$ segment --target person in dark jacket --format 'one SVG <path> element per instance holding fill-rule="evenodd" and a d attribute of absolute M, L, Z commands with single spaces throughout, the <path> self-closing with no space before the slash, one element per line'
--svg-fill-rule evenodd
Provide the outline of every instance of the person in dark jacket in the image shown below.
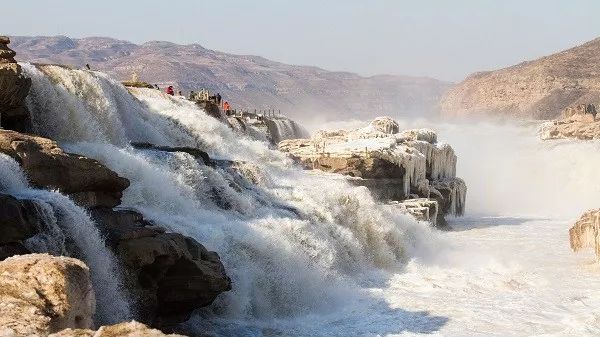
<path fill-rule="evenodd" d="M 222 98 L 220 94 L 220 93 L 217 93 L 216 98 L 217 103 L 220 107 L 221 104 L 221 100 Z"/>

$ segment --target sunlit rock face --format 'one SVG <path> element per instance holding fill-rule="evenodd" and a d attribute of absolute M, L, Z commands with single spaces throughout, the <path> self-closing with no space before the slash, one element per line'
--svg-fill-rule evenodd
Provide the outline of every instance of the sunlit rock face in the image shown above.
<path fill-rule="evenodd" d="M 595 251 L 597 259 L 600 259 L 600 209 L 595 210 L 591 210 L 583 214 L 576 222 L 573 227 L 569 230 L 570 244 L 573 251 L 578 251 L 585 248 L 591 248 Z"/>
<path fill-rule="evenodd" d="M 600 138 L 600 120 L 596 119 L 597 111 L 596 106 L 592 104 L 582 104 L 575 106 L 566 108 L 562 113 L 562 117 L 552 121 L 542 124 L 539 131 L 540 137 L 545 140 L 554 139 L 570 139 L 591 140 Z"/>
<path fill-rule="evenodd" d="M 499 70 L 474 73 L 448 91 L 441 102 L 442 113 L 446 116 L 458 117 L 491 116 L 508 116 L 527 119 L 549 119 L 558 117 L 561 111 L 568 107 L 600 100 L 600 82 L 597 75 L 600 68 L 600 39 L 597 38 L 582 45 L 554 54 Z"/>
<path fill-rule="evenodd" d="M 428 129 L 419 129 L 400 131 L 397 122 L 388 117 L 379 117 L 363 128 L 353 130 L 319 131 L 311 139 L 302 139 L 286 140 L 279 143 L 278 148 L 282 151 L 288 153 L 306 168 L 341 174 L 352 177 L 350 181 L 357 185 L 368 187 L 376 198 L 385 201 L 399 201 L 418 198 L 429 198 L 439 203 L 438 219 L 444 214 L 461 215 L 464 211 L 464 205 L 466 186 L 463 180 L 456 177 L 456 164 L 457 158 L 453 150 L 448 144 L 438 143 L 436 132 Z"/>
<path fill-rule="evenodd" d="M 8 37 L 0 36 L 0 124 L 3 128 L 21 131 L 30 131 L 31 125 L 29 114 L 24 102 L 31 86 L 31 80 L 23 75 L 21 67 L 16 62 L 14 58 L 16 53 L 8 47 L 10 40 Z"/>
<path fill-rule="evenodd" d="M 120 203 L 122 193 L 129 185 L 129 181 L 119 176 L 97 161 L 82 156 L 66 153 L 52 140 L 8 130 L 0 130 L 0 153 L 4 153 L 17 161 L 26 173 L 33 186 L 44 188 L 58 189 L 67 194 L 80 205 L 87 207 L 114 207 Z"/>
<path fill-rule="evenodd" d="M 76 259 L 64 257 L 56 257 L 45 254 L 32 254 L 12 257 L 0 262 L 0 320 L 0 336 L 42 336 L 68 328 L 80 328 L 84 329 L 92 327 L 92 318 L 95 311 L 95 299 L 88 267 L 82 262 Z"/>

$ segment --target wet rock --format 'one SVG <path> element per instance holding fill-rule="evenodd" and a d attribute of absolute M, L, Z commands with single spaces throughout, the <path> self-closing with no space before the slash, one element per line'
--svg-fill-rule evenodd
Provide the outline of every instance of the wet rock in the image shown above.
<path fill-rule="evenodd" d="M 31 126 L 30 114 L 25 106 L 25 99 L 31 86 L 31 79 L 27 78 L 23 75 L 21 67 L 17 64 L 14 58 L 16 53 L 8 47 L 10 40 L 8 37 L 0 36 L 0 124 L 3 128 L 26 132 L 30 130 Z"/>
<path fill-rule="evenodd" d="M 0 194 L 0 245 L 3 245 L 21 241 L 31 237 L 38 233 L 39 229 L 40 216 L 33 201 L 25 200 L 20 200 L 12 196 L 4 194 Z"/>
<path fill-rule="evenodd" d="M 213 164 L 207 152 L 201 150 L 196 148 L 190 147 L 176 147 L 160 146 L 149 143 L 131 143 L 132 146 L 139 149 L 147 149 L 168 152 L 182 152 L 187 153 L 191 155 L 197 159 L 201 159 L 205 165 L 213 165 Z"/>
<path fill-rule="evenodd" d="M 41 188 L 57 189 L 66 194 L 83 207 L 113 207 L 119 205 L 123 190 L 129 186 L 129 181 L 119 176 L 97 161 L 86 157 L 63 152 L 54 141 L 44 138 L 20 133 L 8 130 L 0 130 L 0 152 L 7 154 L 17 161 L 24 170 L 33 186 Z"/>
<path fill-rule="evenodd" d="M 56 257 L 45 254 L 32 254 L 12 257 L 0 262 L 0 336 L 44 336 L 68 328 L 86 329 L 92 327 L 92 319 L 95 309 L 95 300 L 88 269 L 84 263 L 76 259 L 64 257 Z"/>
<path fill-rule="evenodd" d="M 217 253 L 209 251 L 195 240 L 177 233 L 168 233 L 163 229 L 143 219 L 142 215 L 136 211 L 123 209 L 116 210 L 106 209 L 95 209 L 90 212 L 93 217 L 128 274 L 129 286 L 135 297 L 141 313 L 141 320 L 154 326 L 167 326 L 187 320 L 193 310 L 211 304 L 220 293 L 231 289 L 231 283 Z"/>

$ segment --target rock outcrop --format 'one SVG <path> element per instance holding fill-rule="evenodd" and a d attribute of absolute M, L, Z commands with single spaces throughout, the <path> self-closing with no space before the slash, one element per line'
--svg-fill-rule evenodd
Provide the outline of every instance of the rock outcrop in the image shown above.
<path fill-rule="evenodd" d="M 403 201 L 408 199 L 427 198 L 439 202 L 438 211 L 428 213 L 437 215 L 438 225 L 444 225 L 443 214 L 463 214 L 466 189 L 464 181 L 456 176 L 456 156 L 450 145 L 438 143 L 436 134 L 433 130 L 422 129 L 399 132 L 398 124 L 389 117 L 380 117 L 364 128 L 351 131 L 320 131 L 310 139 L 298 139 L 282 141 L 277 147 L 282 151 L 288 153 L 306 168 L 347 175 L 351 183 L 368 187 L 374 196 L 383 201 Z M 422 207 L 433 209 L 430 205 Z"/>
<path fill-rule="evenodd" d="M 41 222 L 44 217 L 39 213 L 34 201 L 28 200 L 20 200 L 12 196 L 4 194 L 0 194 L 0 261 L 5 259 L 14 255 L 20 255 L 30 253 L 23 244 L 23 241 L 36 235 L 42 227 Z"/>
<path fill-rule="evenodd" d="M 563 109 L 580 104 L 600 101 L 600 39 L 596 39 L 580 46 L 532 61 L 526 62 L 504 69 L 473 74 L 459 84 L 450 89 L 442 101 L 442 112 L 447 116 L 502 115 L 531 119 L 555 119 Z"/>
<path fill-rule="evenodd" d="M 22 73 L 21 67 L 16 62 L 14 58 L 16 53 L 8 47 L 10 40 L 8 37 L 0 36 L 0 126 L 6 129 L 10 129 L 25 132 L 30 130 L 31 126 L 30 114 L 25 106 L 25 99 L 31 86 L 31 79 L 25 77 Z"/>
<path fill-rule="evenodd" d="M 572 250 L 576 252 L 584 248 L 590 248 L 594 249 L 597 259 L 600 259 L 600 209 L 596 210 L 591 210 L 583 214 L 569 231 L 570 243 Z"/>
<path fill-rule="evenodd" d="M 545 140 L 552 139 L 576 139 L 585 140 L 600 139 L 600 120 L 595 119 L 597 113 L 595 105 L 591 104 L 582 104 L 574 107 L 569 107 L 563 111 L 561 118 L 542 124 L 539 131 L 540 137 Z"/>
<path fill-rule="evenodd" d="M 168 233 L 164 230 L 143 219 L 142 215 L 132 210 L 115 210 L 98 208 L 90 212 L 107 239 L 107 242 L 121 262 L 129 279 L 130 291 L 134 294 L 141 316 L 141 320 L 154 326 L 166 326 L 187 320 L 193 310 L 211 304 L 219 294 L 231 289 L 231 283 L 217 253 L 209 251 L 193 239 L 177 233 Z"/>
<path fill-rule="evenodd" d="M 184 337 L 186 336 L 175 334 L 165 334 L 158 330 L 149 328 L 144 324 L 133 321 L 131 322 L 121 323 L 109 326 L 104 326 L 95 331 L 88 329 L 66 329 L 54 334 L 49 335 L 49 337 Z"/>
<path fill-rule="evenodd" d="M 95 311 L 95 300 L 88 268 L 85 264 L 76 259 L 64 257 L 55 257 L 45 254 L 33 254 L 21 256 L 12 257 L 0 262 L 0 336 L 44 336 L 68 328 L 89 329 L 92 325 L 92 318 Z"/>
<path fill-rule="evenodd" d="M 17 161 L 25 172 L 33 186 L 41 188 L 57 189 L 66 194 L 83 207 L 113 207 L 119 205 L 123 190 L 129 186 L 129 181 L 119 176 L 97 161 L 82 156 L 66 153 L 52 140 L 8 130 L 0 130 L 0 153 L 4 153 Z"/>

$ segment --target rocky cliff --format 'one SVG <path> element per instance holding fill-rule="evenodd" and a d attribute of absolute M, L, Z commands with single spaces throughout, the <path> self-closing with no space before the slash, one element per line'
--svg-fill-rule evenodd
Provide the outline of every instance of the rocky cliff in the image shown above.
<path fill-rule="evenodd" d="M 600 39 L 596 39 L 580 46 L 535 60 L 521 63 L 504 69 L 473 74 L 450 90 L 442 100 L 442 111 L 445 116 L 478 116 L 482 115 L 507 116 L 522 118 L 549 119 L 557 117 L 563 109 L 575 105 L 600 101 Z"/>
<path fill-rule="evenodd" d="M 8 47 L 10 40 L 8 37 L 0 36 L 0 125 L 5 128 L 21 131 L 28 131 L 31 126 L 30 117 L 24 102 L 31 85 L 31 80 L 23 76 L 21 68 L 16 62 L 14 57 L 16 53 Z"/>
<path fill-rule="evenodd" d="M 120 80 L 129 80 L 135 71 L 142 80 L 164 87 L 171 85 L 186 92 L 206 88 L 219 93 L 236 107 L 281 109 L 286 115 L 297 120 L 306 120 L 316 117 L 325 120 L 374 117 L 386 114 L 415 114 L 422 115 L 437 112 L 438 100 L 449 87 L 449 83 L 427 78 L 400 76 L 383 76 L 363 77 L 353 73 L 328 71 L 314 67 L 288 65 L 249 55 L 233 55 L 207 49 L 199 45 L 179 45 L 167 42 L 150 42 L 140 45 L 108 38 L 93 38 L 73 39 L 66 37 L 13 37 L 13 47 L 19 54 L 19 60 L 34 62 L 67 64 L 82 68 L 89 63 L 93 69 L 104 71 Z"/>
<path fill-rule="evenodd" d="M 464 208 L 466 188 L 464 181 L 456 176 L 456 156 L 450 145 L 437 143 L 437 135 L 433 130 L 423 129 L 400 131 L 397 122 L 388 117 L 380 117 L 371 122 L 367 127 L 355 130 L 321 131 L 317 133 L 310 139 L 298 139 L 282 141 L 278 146 L 281 151 L 288 153 L 306 168 L 345 175 L 351 177 L 349 181 L 357 185 L 366 186 L 377 199 L 384 201 L 404 201 L 400 205 L 406 210 L 424 220 L 431 220 L 439 226 L 444 226 L 444 214 L 462 215 Z M 436 204 L 428 203 L 429 199 L 434 200 Z"/>

